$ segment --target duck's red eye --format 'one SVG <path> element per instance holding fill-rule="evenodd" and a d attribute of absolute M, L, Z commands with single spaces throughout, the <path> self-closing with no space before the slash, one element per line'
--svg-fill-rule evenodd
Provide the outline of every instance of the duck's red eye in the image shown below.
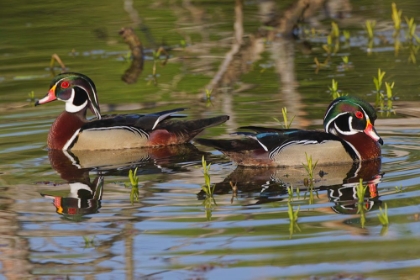
<path fill-rule="evenodd" d="M 61 88 L 68 88 L 70 85 L 71 84 L 67 81 L 63 81 L 61 84 Z"/>
<path fill-rule="evenodd" d="M 360 111 L 356 111 L 355 114 L 356 118 L 361 119 L 363 118 L 363 113 Z"/>

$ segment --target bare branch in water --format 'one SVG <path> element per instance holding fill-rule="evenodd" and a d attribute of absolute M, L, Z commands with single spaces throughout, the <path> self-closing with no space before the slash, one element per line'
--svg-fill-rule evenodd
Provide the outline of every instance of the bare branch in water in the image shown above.
<path fill-rule="evenodd" d="M 59 54 L 52 54 L 51 59 L 50 65 L 50 69 L 53 74 L 54 75 L 55 75 L 54 70 L 54 65 L 56 61 L 60 66 L 62 71 L 62 72 L 66 71 L 66 68 L 64 64 L 58 55 Z"/>
<path fill-rule="evenodd" d="M 119 32 L 119 34 L 129 46 L 131 51 L 132 57 L 132 61 L 130 67 L 127 69 L 122 77 L 123 81 L 129 84 L 135 83 L 143 70 L 144 59 L 143 54 L 143 47 L 141 42 L 137 36 L 134 32 L 133 29 L 128 27 L 129 28 L 122 28 Z"/>

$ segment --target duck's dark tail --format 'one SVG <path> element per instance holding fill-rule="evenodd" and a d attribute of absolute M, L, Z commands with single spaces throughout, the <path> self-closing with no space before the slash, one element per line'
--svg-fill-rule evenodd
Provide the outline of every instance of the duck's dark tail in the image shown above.
<path fill-rule="evenodd" d="M 175 134 L 177 139 L 181 143 L 189 142 L 198 134 L 208 127 L 212 127 L 221 124 L 225 122 L 229 119 L 229 116 L 225 115 L 204 119 L 193 120 L 179 121 L 166 121 L 160 124 L 158 128 L 163 128 L 167 130 L 172 134 Z"/>

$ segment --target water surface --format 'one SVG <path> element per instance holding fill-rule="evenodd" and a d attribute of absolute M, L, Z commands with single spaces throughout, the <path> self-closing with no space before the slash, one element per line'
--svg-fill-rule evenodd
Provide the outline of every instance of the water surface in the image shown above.
<path fill-rule="evenodd" d="M 323 277 L 329 280 L 339 276 L 367 278 L 394 279 L 398 276 L 416 280 L 419 276 L 419 205 L 419 97 L 417 41 L 407 39 L 405 17 L 420 21 L 419 3 L 407 0 L 397 2 L 398 9 L 402 9 L 402 30 L 398 37 L 394 36 L 390 1 L 338 1 L 328 7 L 330 18 L 319 6 L 307 11 L 305 22 L 299 22 L 296 39 L 286 39 L 277 32 L 266 34 L 264 11 L 272 7 L 285 13 L 293 2 L 245 1 L 241 7 L 229 2 L 156 1 L 152 4 L 108 1 L 102 1 L 100 5 L 84 1 L 59 2 L 30 1 L 21 6 L 6 0 L 0 12 L 0 122 L 0 214 L 2 233 L 0 252 L 2 278 L 136 279 L 144 277 L 150 279 L 271 279 Z M 121 153 L 116 157 L 107 154 L 79 155 L 75 165 L 69 155 L 47 151 L 46 138 L 51 124 L 64 107 L 60 101 L 34 108 L 34 99 L 45 95 L 53 75 L 62 71 L 57 64 L 50 70 L 50 60 L 53 54 L 59 55 L 67 70 L 85 73 L 96 82 L 102 113 L 150 112 L 187 106 L 190 119 L 227 114 L 232 118 L 225 124 L 205 131 L 203 137 L 222 137 L 245 125 L 281 126 L 274 118 L 282 120 L 281 108 L 287 107 L 290 119 L 294 115 L 293 128 L 321 129 L 324 111 L 332 99 L 329 88 L 334 78 L 341 93 L 358 96 L 375 105 L 376 95 L 373 80 L 379 69 L 386 72 L 384 82 L 394 83 L 392 108 L 379 108 L 376 128 L 384 140 L 382 161 L 359 167 L 361 171 L 356 175 L 352 166 L 343 166 L 315 171 L 316 179 L 312 193 L 304 169 L 245 169 L 237 166 L 219 152 L 202 146 L 194 145 Z M 131 85 L 120 79 L 131 63 L 128 46 L 117 33 L 123 27 L 133 27 L 143 44 L 145 53 L 144 69 Z M 365 198 L 364 222 L 358 210 L 354 189 L 361 176 L 368 188 Z M 203 192 L 204 178 L 201 163 L 203 155 L 210 164 L 211 183 L 215 185 L 213 200 Z M 325 48 L 331 29 L 331 21 L 336 21 L 341 30 L 336 49 L 328 55 Z M 137 166 L 139 179 L 139 197 L 133 202 L 127 174 Z M 390 226 L 383 227 L 378 218 L 379 211 L 387 205 Z M 375 20 L 374 38 L 370 42 L 364 25 L 367 20 Z M 297 223 L 291 223 L 289 216 L 290 209 L 299 210 Z M 163 46 L 167 55 L 154 60 L 153 53 Z M 80 188 L 85 188 L 89 198 L 75 195 Z M 205 89 L 213 89 L 210 101 L 205 98 Z M 287 189 L 290 185 L 295 190 L 290 202 Z M 234 29 L 235 18 L 244 29 Z M 343 34 L 343 29 L 351 34 L 348 41 Z M 315 58 L 323 64 L 317 68 Z M 113 158 L 105 162 L 97 159 Z M 396 53 L 398 39 L 401 45 Z"/>

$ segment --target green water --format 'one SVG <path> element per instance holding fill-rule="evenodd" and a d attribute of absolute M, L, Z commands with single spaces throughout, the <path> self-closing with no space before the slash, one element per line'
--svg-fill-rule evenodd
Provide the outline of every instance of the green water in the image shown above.
<path fill-rule="evenodd" d="M 325 48 L 332 21 L 320 8 L 315 8 L 305 22 L 299 22 L 298 40 L 286 40 L 274 31 L 274 37 L 262 36 L 261 10 L 270 4 L 284 12 L 295 1 L 243 1 L 243 43 L 230 62 L 224 75 L 212 92 L 210 101 L 205 101 L 205 91 L 213 86 L 234 44 L 235 1 L 136 1 L 129 10 L 130 1 L 74 1 L 66 2 L 5 0 L 0 11 L 0 216 L 1 223 L 0 272 L 3 278 L 27 279 L 36 278 L 161 279 L 307 279 L 313 276 L 330 279 L 337 276 L 386 279 L 401 277 L 416 279 L 420 276 L 419 223 L 419 179 L 419 83 L 418 42 L 407 40 L 405 17 L 420 21 L 420 5 L 415 1 L 397 1 L 397 6 L 402 12 L 401 48 L 396 52 L 390 1 L 351 1 L 351 9 L 346 1 L 329 1 L 341 7 L 339 13 L 330 6 L 330 15 L 341 15 L 335 19 L 340 29 L 350 32 L 350 40 L 340 36 L 337 50 L 331 53 L 325 66 L 316 67 L 315 58 L 323 64 L 328 57 Z M 50 164 L 51 155 L 46 149 L 46 139 L 50 125 L 64 107 L 60 101 L 34 108 L 34 98 L 41 98 L 47 93 L 52 77 L 61 71 L 58 64 L 49 69 L 52 54 L 58 54 L 68 71 L 85 73 L 96 82 L 102 113 L 151 112 L 188 106 L 188 117 L 195 118 L 228 114 L 231 118 L 226 124 L 206 130 L 201 136 L 217 137 L 231 133 L 243 125 L 280 126 L 274 118 L 282 120 L 281 109 L 286 106 L 290 116 L 295 116 L 292 127 L 322 129 L 322 117 L 331 99 L 329 88 L 334 78 L 341 93 L 357 96 L 375 104 L 374 82 L 379 68 L 386 72 L 384 82 L 394 83 L 392 113 L 380 112 L 375 127 L 384 140 L 382 166 L 371 174 L 384 176 L 377 183 L 377 197 L 366 200 L 372 203 L 363 226 L 361 216 L 350 205 L 340 213 L 332 198 L 332 192 L 346 191 L 340 186 L 348 170 L 337 170 L 324 180 L 319 179 L 312 197 L 305 187 L 302 175 L 296 175 L 293 170 L 259 171 L 243 171 L 216 151 L 199 145 L 172 152 L 179 156 L 167 159 L 156 153 L 137 155 L 136 161 L 124 161 L 128 154 L 120 155 L 120 162 L 106 163 L 95 169 L 79 169 L 69 162 L 64 170 Z M 145 49 L 144 68 L 136 83 L 126 84 L 120 79 L 131 63 L 128 46 L 118 34 L 122 27 L 134 27 Z M 95 186 L 97 176 L 103 176 L 102 200 L 91 200 L 84 213 L 73 213 L 83 207 L 63 198 L 75 196 L 78 183 L 83 182 Z M 200 161 L 204 153 L 210 165 L 211 182 L 216 184 L 214 202 L 204 195 L 201 186 L 204 182 Z M 126 187 L 128 171 L 138 165 L 139 201 L 130 201 L 131 189 Z M 297 225 L 290 223 L 287 188 L 291 184 L 296 188 L 290 206 L 295 210 L 299 209 Z M 386 203 L 390 226 L 383 227 L 376 216 Z M 368 20 L 376 20 L 371 48 L 364 24 Z M 161 45 L 167 50 L 168 58 L 153 59 L 153 54 Z M 237 184 L 238 192 L 233 191 L 230 183 Z"/>

